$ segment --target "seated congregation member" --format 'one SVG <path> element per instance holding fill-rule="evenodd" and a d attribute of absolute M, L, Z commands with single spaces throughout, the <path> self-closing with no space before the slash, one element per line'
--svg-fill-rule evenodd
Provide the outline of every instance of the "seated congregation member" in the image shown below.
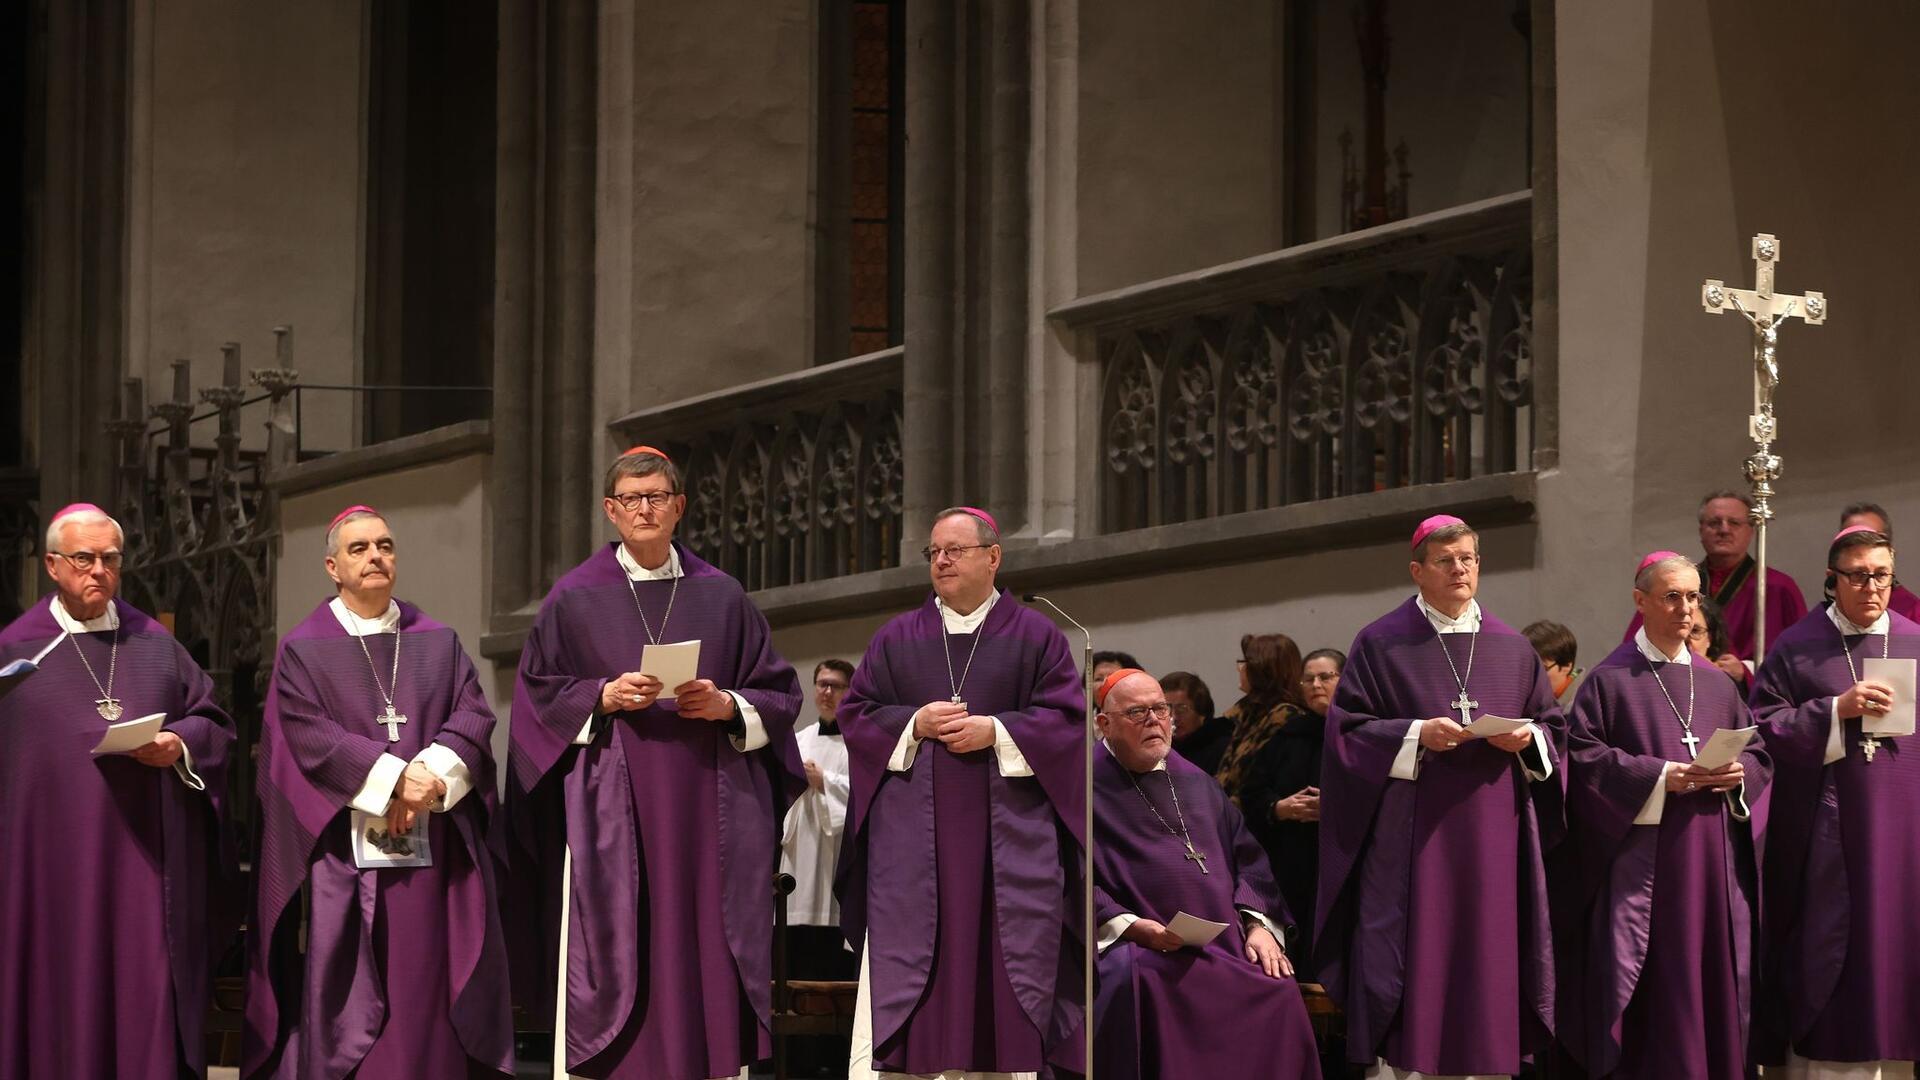
<path fill-rule="evenodd" d="M 1697 564 L 1703 579 L 1702 592 L 1719 606 L 1726 624 L 1733 656 L 1715 662 L 1730 675 L 1745 680 L 1748 672 L 1735 672 L 1735 660 L 1757 664 L 1761 658 L 1753 655 L 1757 598 L 1756 561 L 1749 553 L 1755 533 L 1750 517 L 1753 503 L 1748 495 L 1723 489 L 1708 494 L 1701 502 L 1698 513 L 1699 535 L 1704 554 Z M 1766 632 L 1769 643 L 1806 614 L 1807 607 L 1794 578 L 1771 566 L 1766 574 Z M 1630 643 L 1643 618 L 1636 612 L 1622 640 Z"/>
<path fill-rule="evenodd" d="M 117 522 L 91 503 L 59 509 L 48 525 L 44 563 L 55 590 L 0 631 L 0 664 L 39 657 L 39 669 L 0 700 L 0 982 L 0 1077 L 171 1079 L 204 1073 L 211 964 L 226 944 L 209 911 L 226 876 L 220 834 L 234 724 L 214 701 L 214 683 L 165 627 L 117 597 L 126 536 Z M 157 714 L 165 715 L 151 741 L 124 753 L 90 755 L 111 725 Z"/>
<path fill-rule="evenodd" d="M 495 791 L 491 739 L 495 723 L 472 663 L 452 630 L 393 597 L 400 557 L 388 522 L 371 507 L 353 506 L 337 515 L 327 531 L 324 565 L 337 592 L 281 640 L 260 741 L 262 842 L 255 920 L 262 932 L 250 935 L 245 1075 L 261 1077 L 510 1076 L 513 1070 L 508 972 L 491 857 L 484 843 Z M 365 852 L 368 829 L 391 838 L 424 837 L 428 864 L 381 865 L 381 852 Z"/>
<path fill-rule="evenodd" d="M 1287 730 L 1295 737 L 1305 737 L 1308 728 L 1318 728 L 1305 709 L 1300 687 L 1301 658 L 1297 645 L 1286 634 L 1244 634 L 1240 641 L 1240 657 L 1236 660 L 1241 696 L 1224 714 L 1233 723 L 1232 735 L 1214 775 L 1228 795 L 1239 805 L 1254 761 L 1266 744 Z"/>
<path fill-rule="evenodd" d="M 1302 693 L 1308 711 L 1323 721 L 1327 715 L 1347 660 L 1346 653 L 1334 648 L 1319 648 L 1304 657 L 1301 684 Z"/>
<path fill-rule="evenodd" d="M 1563 700 L 1581 671 L 1577 667 L 1577 640 L 1570 629 L 1559 623 L 1547 620 L 1539 620 L 1523 628 L 1522 633 L 1533 646 L 1547 672 L 1550 686 L 1556 700 Z"/>
<path fill-rule="evenodd" d="M 1730 763 L 1712 769 L 1693 760 L 1714 732 L 1752 726 L 1736 688 L 1685 644 L 1700 591 L 1698 573 L 1686 557 L 1662 550 L 1641 561 L 1632 592 L 1644 625 L 1588 675 L 1569 710 L 1567 841 L 1556 854 L 1556 943 L 1559 966 L 1557 1015 L 1561 1040 L 1590 1076 L 1738 1080 L 1747 1075 L 1750 992 L 1759 882 L 1754 859 L 1765 818 L 1761 797 L 1769 778 L 1769 759 L 1757 737 Z"/>
<path fill-rule="evenodd" d="M 1345 1013 L 1349 1057 L 1383 1077 L 1513 1075 L 1552 1044 L 1553 972 L 1543 856 L 1563 831 L 1563 720 L 1537 656 L 1525 638 L 1481 609 L 1475 597 L 1481 568 L 1477 534 L 1457 517 L 1442 515 L 1423 520 L 1412 536 L 1409 570 L 1418 592 L 1356 636 L 1328 718 L 1321 781 L 1320 863 L 1314 933 L 1315 973 Z M 1507 733 L 1475 736 L 1463 728 L 1485 715 L 1528 722 Z"/>
<path fill-rule="evenodd" d="M 1890 538 L 1866 525 L 1843 530 L 1830 545 L 1826 588 L 1832 603 L 1783 633 L 1757 674 L 1751 701 L 1776 765 L 1766 855 L 1760 1056 L 1770 1076 L 1838 1080 L 1854 1077 L 1912 1077 L 1920 1044 L 1920 845 L 1913 830 L 1920 819 L 1920 737 L 1868 736 L 1862 725 L 1888 712 L 1893 688 L 1865 669 L 1872 658 L 1920 658 L 1920 626 L 1888 608 L 1896 560 Z"/>
<path fill-rule="evenodd" d="M 1858 502 L 1849 505 L 1842 512 L 1839 528 L 1843 530 L 1856 526 L 1864 526 L 1885 536 L 1890 546 L 1894 542 L 1890 516 L 1881 505 L 1871 502 Z M 1887 604 L 1888 610 L 1910 620 L 1920 621 L 1920 598 L 1897 581 L 1893 585 Z"/>
<path fill-rule="evenodd" d="M 1292 967 L 1276 930 L 1289 920 L 1262 853 L 1215 781 L 1171 751 L 1170 710 L 1156 680 L 1142 671 L 1119 669 L 1097 690 L 1100 711 L 1095 719 L 1105 747 L 1094 754 L 1097 963 L 1095 1074 L 1103 1080 L 1203 1077 L 1319 1078 L 1316 1046 Z M 1167 928 L 1180 913 L 1226 925 L 1210 942 L 1188 941 Z"/>
<path fill-rule="evenodd" d="M 1114 671 L 1123 668 L 1139 668 L 1139 663 L 1132 654 L 1124 651 L 1101 650 L 1093 653 L 1091 659 L 1092 668 L 1091 679 L 1096 686 Z"/>
<path fill-rule="evenodd" d="M 851 981 L 858 977 L 858 959 L 847 949 L 839 927 L 839 910 L 832 888 L 850 792 L 848 752 L 837 722 L 839 708 L 855 673 L 854 665 L 842 659 L 826 659 L 815 666 L 812 685 L 819 723 L 797 730 L 795 737 L 808 788 L 786 811 L 781 851 L 781 870 L 795 878 L 795 890 L 787 899 L 786 974 L 789 979 Z M 808 1035 L 789 1038 L 789 1069 L 796 1077 L 831 1075 L 845 1065 L 851 1049 L 848 1040 L 837 1035 Z"/>
<path fill-rule="evenodd" d="M 1160 683 L 1172 712 L 1174 749 L 1191 763 L 1210 775 L 1216 770 L 1232 735 L 1233 722 L 1228 718 L 1214 715 L 1214 700 L 1206 683 L 1193 673 L 1178 671 L 1162 677 Z"/>

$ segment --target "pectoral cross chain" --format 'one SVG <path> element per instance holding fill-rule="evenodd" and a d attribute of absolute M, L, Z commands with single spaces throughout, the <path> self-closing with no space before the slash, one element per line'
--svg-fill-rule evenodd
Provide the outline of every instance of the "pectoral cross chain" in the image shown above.
<path fill-rule="evenodd" d="M 1186 840 L 1186 848 L 1185 859 L 1195 862 L 1204 874 L 1211 874 L 1205 864 L 1207 856 L 1197 851 L 1190 840 Z"/>
<path fill-rule="evenodd" d="M 393 704 L 387 703 L 384 714 L 376 717 L 376 723 L 386 725 L 388 732 L 388 741 L 396 744 L 399 740 L 399 726 L 407 723 L 408 717 L 397 713 Z"/>

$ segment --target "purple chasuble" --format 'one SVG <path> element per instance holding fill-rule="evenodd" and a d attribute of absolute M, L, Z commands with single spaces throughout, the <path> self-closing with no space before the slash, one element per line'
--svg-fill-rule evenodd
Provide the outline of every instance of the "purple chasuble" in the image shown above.
<path fill-rule="evenodd" d="M 856 951 L 867 941 L 875 1069 L 913 1073 L 965 1071 L 1041 1071 L 1050 1063 L 1078 1070 L 1084 942 L 1078 923 L 1085 799 L 1083 682 L 1065 638 L 1053 623 L 1002 592 L 976 634 L 948 636 L 934 600 L 889 621 L 873 637 L 838 716 L 850 756 L 851 803 L 836 883 L 844 931 Z M 1034 771 L 1034 777 L 1001 777 L 993 747 L 957 755 L 933 738 L 921 740 L 910 770 L 890 772 L 886 764 L 918 708 L 953 695 L 944 649 L 950 649 L 961 695 L 974 715 L 998 717 Z M 960 676 L 979 635 L 970 673 Z"/>
<path fill-rule="evenodd" d="M 568 933 L 566 1059 L 568 1071 L 584 1076 L 701 1079 L 732 1074 L 770 1052 L 772 901 L 782 815 L 806 785 L 792 730 L 801 700 L 795 671 L 772 650 L 767 624 L 737 581 L 677 545 L 683 578 L 629 582 L 611 543 L 564 576 L 550 591 L 524 647 L 514 700 L 504 844 L 512 865 L 507 891 L 516 995 L 531 1015 L 552 1017 L 560 932 Z M 605 681 L 638 668 L 647 638 L 635 597 L 663 642 L 701 641 L 698 676 L 746 699 L 760 714 L 770 744 L 745 754 L 734 748 L 724 723 L 679 717 L 669 700 L 602 718 L 596 711 Z M 559 926 L 562 855 L 573 852 L 569 926 Z M 589 746 L 571 743 L 591 715 L 596 729 Z"/>
<path fill-rule="evenodd" d="M 1481 633 L 1438 635 L 1412 598 L 1358 634 L 1327 718 L 1321 785 L 1322 811 L 1314 970 L 1346 1014 L 1350 1059 L 1437 1074 L 1517 1074 L 1527 1057 L 1551 1044 L 1554 984 L 1543 853 L 1563 832 L 1565 722 L 1537 656 L 1525 638 L 1484 612 Z M 1550 745 L 1529 749 L 1551 754 L 1555 767 L 1547 781 L 1530 782 L 1517 756 L 1475 739 L 1444 753 L 1423 752 L 1416 781 L 1391 779 L 1390 770 L 1413 720 L 1459 713 L 1449 705 L 1461 692 L 1442 648 L 1449 649 L 1478 714 L 1533 719 Z"/>
<path fill-rule="evenodd" d="M 119 645 L 111 689 L 127 720 L 164 711 L 164 729 L 181 737 L 205 791 L 193 790 L 172 767 L 154 768 L 125 755 L 89 756 L 108 726 L 94 706 L 101 694 L 75 651 L 76 644 L 104 683 L 114 631 L 86 632 L 61 643 L 0 705 L 0 937 L 0 1076 L 153 1078 L 163 1080 L 205 1072 L 204 1023 L 210 992 L 210 959 L 222 950 L 226 936 L 208 917 L 229 868 L 220 834 L 228 755 L 235 737 L 231 721 L 213 701 L 213 683 L 162 625 L 117 599 Z M 0 663 L 31 657 L 60 634 L 47 597 L 0 632 Z"/>
<path fill-rule="evenodd" d="M 1888 603 L 1889 610 L 1909 620 L 1920 620 L 1920 597 L 1913 593 L 1904 586 L 1896 584 Z"/>
<path fill-rule="evenodd" d="M 256 909 L 248 944 L 248 1001 L 243 1075 L 333 1079 L 354 1074 L 435 1076 L 512 1075 L 512 1029 L 505 953 L 487 832 L 496 786 L 489 738 L 495 722 L 472 664 L 453 631 L 401 601 L 398 634 L 374 633 L 356 641 L 324 601 L 280 642 L 262 729 L 258 786 L 262 819 Z M 472 774 L 474 787 L 450 812 L 429 814 L 430 867 L 358 870 L 352 857 L 349 804 L 383 753 L 409 761 L 433 742 L 455 752 Z M 394 743 L 376 717 L 385 707 L 367 656 L 406 722 Z M 304 955 L 298 947 L 299 911 L 293 900 L 307 888 L 308 932 Z M 387 685 L 397 645 L 401 651 L 396 686 Z"/>
<path fill-rule="evenodd" d="M 1271 978 L 1246 958 L 1241 909 L 1256 910 L 1284 929 L 1291 921 L 1263 850 L 1212 776 L 1172 753 L 1165 771 L 1133 776 L 1104 748 L 1095 751 L 1095 810 L 1096 928 L 1124 913 L 1168 924 L 1179 912 L 1230 925 L 1207 946 L 1160 953 L 1122 939 L 1099 956 L 1094 1014 L 1096 1075 L 1103 1080 L 1153 1080 L 1189 1077 L 1317 1078 L 1321 1075 L 1314 1036 L 1296 980 Z M 1184 842 L 1161 822 L 1178 829 L 1182 816 L 1197 852 L 1207 858 L 1205 875 L 1186 855 Z M 1177 810 L 1169 787 L 1178 791 Z"/>
<path fill-rule="evenodd" d="M 1920 737 L 1882 738 L 1871 764 L 1862 753 L 1860 717 L 1842 718 L 1845 758 L 1824 765 L 1834 698 L 1853 685 L 1839 630 L 1824 610 L 1817 610 L 1782 635 L 1757 674 L 1751 701 L 1775 762 L 1776 774 L 1765 860 L 1764 947 L 1757 1045 L 1760 1062 L 1779 1063 L 1788 1044 L 1805 1059 L 1848 1062 L 1920 1060 L 1920 922 L 1920 846 L 1913 833 L 1920 816 Z M 1920 624 L 1890 613 L 1890 634 L 1848 637 L 1856 670 L 1866 657 L 1920 658 Z"/>
<path fill-rule="evenodd" d="M 1769 648 L 1784 632 L 1807 614 L 1807 605 L 1795 580 L 1780 570 L 1770 567 L 1767 572 L 1767 637 Z M 1729 648 L 1739 659 L 1758 662 L 1753 653 L 1755 629 L 1754 617 L 1756 589 L 1753 577 L 1750 573 L 1727 604 L 1723 604 L 1721 615 L 1728 637 Z M 1630 645 L 1642 625 L 1642 619 L 1636 610 L 1621 640 Z M 1713 590 L 1708 583 L 1708 572 L 1703 561 L 1699 566 L 1702 579 L 1702 591 L 1712 595 Z"/>
<path fill-rule="evenodd" d="M 1559 1003 L 1559 1037 L 1592 1076 L 1661 1078 L 1679 1076 L 1736 1080 L 1745 1075 L 1750 978 L 1757 891 L 1755 847 L 1764 833 L 1770 762 L 1757 737 L 1741 756 L 1751 822 L 1734 819 L 1726 796 L 1715 793 L 1667 793 L 1658 826 L 1634 826 L 1633 821 L 1661 781 L 1666 762 L 1691 762 L 1681 721 L 1689 702 L 1687 666 L 1650 663 L 1633 643 L 1620 646 L 1589 673 L 1575 696 L 1568 721 L 1568 839 L 1554 854 Z M 1694 686 L 1692 732 L 1703 742 L 1716 730 L 1752 725 L 1736 686 L 1708 661 L 1689 652 Z"/>

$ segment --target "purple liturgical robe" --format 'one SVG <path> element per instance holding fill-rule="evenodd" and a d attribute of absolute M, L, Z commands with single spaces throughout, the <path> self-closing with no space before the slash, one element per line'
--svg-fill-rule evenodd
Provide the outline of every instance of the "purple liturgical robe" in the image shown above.
<path fill-rule="evenodd" d="M 210 959 L 225 943 L 209 922 L 210 887 L 227 870 L 219 831 L 228 756 L 235 737 L 231 721 L 213 701 L 213 683 L 162 625 L 117 599 L 119 645 L 111 687 L 128 720 L 163 711 L 165 728 L 181 738 L 204 790 L 193 789 L 174 768 L 152 768 L 124 755 L 89 756 L 109 725 L 94 709 L 100 692 L 76 653 L 76 646 L 106 680 L 114 631 L 88 632 L 61 642 L 0 706 L 0 951 L 0 1076 L 155 1078 L 205 1072 L 204 1021 L 209 999 Z M 60 634 L 48 597 L 0 632 L 0 663 L 33 656 Z"/>
<path fill-rule="evenodd" d="M 512 1073 L 512 1024 L 504 943 L 486 834 L 496 786 L 489 738 L 495 722 L 470 661 L 454 631 L 401 602 L 398 634 L 372 633 L 356 641 L 324 602 L 280 642 L 259 746 L 261 831 L 255 933 L 250 935 L 244 1075 L 333 1080 L 352 1074 L 451 1077 Z M 429 815 L 430 867 L 357 870 L 350 843 L 350 803 L 383 753 L 408 760 L 434 742 L 456 753 L 473 776 L 474 789 L 447 812 Z M 398 646 L 401 651 L 394 705 L 407 720 L 394 743 L 376 719 L 384 704 L 367 657 L 386 681 Z M 308 934 L 304 954 L 297 948 L 298 910 L 292 901 L 308 888 Z"/>
<path fill-rule="evenodd" d="M 1177 754 L 1168 755 L 1166 771 L 1130 777 L 1111 752 L 1095 751 L 1095 811 L 1096 927 L 1124 913 L 1168 924 L 1178 911 L 1229 926 L 1208 945 L 1163 954 L 1123 940 L 1108 947 L 1098 961 L 1095 1013 L 1095 1074 L 1103 1080 L 1170 1080 L 1177 1077 L 1269 1077 L 1279 1080 L 1321 1077 L 1316 1045 L 1297 981 L 1270 977 L 1246 958 L 1241 909 L 1261 912 L 1278 928 L 1291 922 L 1264 851 L 1215 780 Z M 1185 854 L 1183 842 L 1162 824 L 1183 819 L 1197 851 L 1210 863 L 1204 875 Z M 1178 804 L 1168 793 L 1169 784 L 1178 790 Z"/>
<path fill-rule="evenodd" d="M 1545 781 L 1530 781 L 1518 756 L 1475 739 L 1445 753 L 1423 753 L 1416 781 L 1392 779 L 1391 771 L 1413 720 L 1459 713 L 1450 706 L 1460 692 L 1438 636 L 1415 598 L 1364 628 L 1356 638 L 1328 715 L 1322 771 L 1322 822 L 1314 955 L 1320 980 L 1346 1013 L 1351 1060 L 1441 1075 L 1517 1074 L 1524 1058 L 1551 1045 L 1554 984 L 1543 853 L 1563 831 L 1564 720 L 1532 645 L 1504 623 L 1484 614 L 1479 635 L 1446 634 L 1475 713 L 1534 720 L 1549 744 L 1528 749 L 1551 755 L 1552 772 Z"/>
<path fill-rule="evenodd" d="M 948 636 L 934 599 L 890 621 L 873 636 L 839 713 L 852 773 L 851 806 L 836 880 L 844 931 L 856 952 L 867 941 L 875 1069 L 913 1073 L 1041 1071 L 1048 1062 L 1077 1069 L 1084 945 L 1078 923 L 1085 799 L 1083 683 L 1065 638 L 1052 622 L 1002 592 L 978 630 L 978 648 L 960 691 L 972 714 L 999 718 L 1035 775 L 1002 777 L 993 748 L 956 755 L 936 740 L 922 740 L 909 771 L 889 772 L 888 761 L 918 708 L 953 696 L 943 648 L 951 647 L 956 674 L 975 647 L 975 634 Z"/>
<path fill-rule="evenodd" d="M 1909 590 L 1903 585 L 1896 584 L 1888 604 L 1889 610 L 1910 620 L 1920 620 L 1920 597 Z"/>
<path fill-rule="evenodd" d="M 1757 674 L 1750 702 L 1775 760 L 1776 775 L 1765 861 L 1764 941 L 1757 1057 L 1763 1063 L 1779 1063 L 1788 1045 L 1803 1059 L 1837 1062 L 1915 1061 L 1920 1055 L 1920 932 L 1920 845 L 1914 842 L 1914 824 L 1920 821 L 1920 738 L 1882 736 L 1870 764 L 1863 754 L 1860 717 L 1841 718 L 1843 758 L 1827 763 L 1834 699 L 1853 684 L 1839 629 L 1823 609 L 1783 633 Z M 1847 637 L 1856 670 L 1866 657 L 1920 658 L 1920 626 L 1898 614 L 1888 614 L 1890 633 Z"/>
<path fill-rule="evenodd" d="M 1757 562 L 1749 557 L 1723 578 L 1711 575 L 1704 562 L 1699 563 L 1703 589 L 1719 603 L 1731 650 L 1738 659 L 1757 662 L 1753 652 L 1755 629 L 1754 617 L 1756 589 L 1752 576 Z M 1766 634 L 1769 645 L 1807 614 L 1807 605 L 1794 578 L 1770 566 L 1767 572 Z M 1636 611 L 1623 634 L 1623 643 L 1631 643 L 1643 620 Z"/>
<path fill-rule="evenodd" d="M 784 809 L 806 786 L 792 731 L 801 698 L 794 670 L 772 650 L 767 624 L 737 581 L 675 544 L 684 575 L 668 615 L 671 580 L 628 581 L 611 543 L 561 578 L 548 595 L 524 647 L 514 700 L 508 794 L 509 928 L 539 938 L 515 942 L 515 991 L 531 1015 L 552 1016 L 560 932 L 567 936 L 566 1060 L 568 1071 L 583 1076 L 700 1079 L 733 1074 L 770 1052 L 773 886 Z M 646 638 L 635 596 L 664 642 L 700 641 L 698 676 L 741 696 L 758 711 L 770 743 L 751 752 L 737 750 L 722 723 L 678 717 L 669 698 L 639 711 L 596 717 L 603 683 L 639 667 Z M 562 855 L 573 854 L 568 926 L 559 923 Z M 591 744 L 572 744 L 588 717 L 596 716 Z"/>
<path fill-rule="evenodd" d="M 1704 743 L 1716 729 L 1750 727 L 1750 718 L 1734 684 L 1707 660 L 1688 652 L 1692 674 L 1679 664 L 1653 664 L 1631 643 L 1620 646 L 1590 672 L 1575 695 L 1569 720 L 1568 839 L 1554 854 L 1559 1002 L 1557 1012 L 1561 1040 L 1592 1076 L 1721 1078 L 1735 1080 L 1745 1075 L 1751 962 L 1757 894 L 1756 845 L 1764 830 L 1770 761 L 1758 737 L 1743 751 L 1744 799 L 1752 820 L 1738 821 L 1725 794 L 1667 793 L 1657 824 L 1635 825 L 1669 763 L 1692 761 L 1675 707 L 1692 709 L 1692 733 Z"/>

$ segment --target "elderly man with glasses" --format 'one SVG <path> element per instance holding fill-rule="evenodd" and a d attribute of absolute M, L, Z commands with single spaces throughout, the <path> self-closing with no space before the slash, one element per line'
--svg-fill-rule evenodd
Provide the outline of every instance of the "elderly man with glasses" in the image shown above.
<path fill-rule="evenodd" d="M 45 568 L 57 591 L 0 631 L 0 665 L 31 660 L 38 668 L 0 701 L 0 1059 L 0 1076 L 171 1078 L 204 1073 L 210 956 L 219 950 L 209 919 L 211 890 L 223 871 L 220 835 L 234 725 L 215 703 L 213 683 L 166 628 L 118 598 L 125 537 L 120 525 L 94 505 L 77 504 L 58 511 L 47 530 Z M 129 748 L 94 753 L 115 723 L 142 740 Z"/>
<path fill-rule="evenodd" d="M 1096 693 L 1103 749 L 1095 752 L 1095 900 L 1100 960 L 1094 1022 L 1096 1076 L 1140 1079 L 1202 1076 L 1299 1078 L 1320 1076 L 1313 1033 L 1278 928 L 1291 921 L 1263 850 L 1217 782 L 1172 751 L 1171 709 L 1158 682 L 1136 668 L 1111 673 Z M 1180 915 L 1213 924 L 1197 928 Z"/>
<path fill-rule="evenodd" d="M 771 1052 L 772 880 L 785 807 L 807 788 L 792 729 L 802 700 L 795 672 L 773 649 L 767 623 L 736 580 L 686 550 L 672 536 L 687 507 L 680 472 L 662 451 L 641 445 L 618 457 L 605 474 L 602 510 L 620 536 L 559 580 L 548 594 L 524 646 L 511 716 L 507 811 L 511 816 L 510 929 L 542 935 L 514 959 L 534 966 L 516 973 L 515 989 L 553 988 L 552 1001 L 532 1000 L 530 1010 L 550 1011 L 555 1023 L 556 1076 L 706 1078 L 737 1075 Z M 665 679 L 676 666 L 653 646 L 698 649 L 693 677 Z"/>
<path fill-rule="evenodd" d="M 837 885 L 848 942 L 864 956 L 849 1070 L 854 1080 L 873 1074 L 1034 1075 L 1051 1063 L 1081 1071 L 1076 1034 L 1083 1009 L 1084 935 L 1079 847 L 1085 843 L 1085 717 L 1082 679 L 1065 637 L 1050 620 L 995 586 L 1002 555 L 998 525 L 983 509 L 955 506 L 936 515 L 926 550 L 933 592 L 920 608 L 889 620 L 872 638 L 839 715 L 851 763 L 852 798 Z"/>
<path fill-rule="evenodd" d="M 1576 692 L 1568 720 L 1568 841 L 1559 849 L 1553 922 L 1559 959 L 1557 1016 L 1561 1040 L 1591 1076 L 1740 1080 L 1748 1074 L 1747 1052 L 1758 883 L 1755 861 L 1764 830 L 1769 758 L 1758 738 L 1742 744 L 1726 761 L 1711 761 L 1716 732 L 1751 733 L 1751 719 L 1735 685 L 1687 645 L 1701 579 L 1690 559 L 1662 550 L 1640 561 L 1631 594 L 1645 625 L 1590 672 Z"/>
<path fill-rule="evenodd" d="M 1757 675 L 1751 701 L 1776 763 L 1765 871 L 1766 944 L 1761 971 L 1760 1062 L 1791 1065 L 1784 1075 L 1816 1078 L 1913 1076 L 1920 1049 L 1920 935 L 1920 844 L 1913 833 L 1920 816 L 1920 743 L 1913 731 L 1912 673 L 1920 656 L 1920 625 L 1888 608 L 1896 583 L 1894 546 L 1885 532 L 1857 524 L 1842 530 L 1830 544 L 1826 588 L 1831 603 L 1782 633 Z M 1905 683 L 1888 671 L 1905 669 Z"/>

